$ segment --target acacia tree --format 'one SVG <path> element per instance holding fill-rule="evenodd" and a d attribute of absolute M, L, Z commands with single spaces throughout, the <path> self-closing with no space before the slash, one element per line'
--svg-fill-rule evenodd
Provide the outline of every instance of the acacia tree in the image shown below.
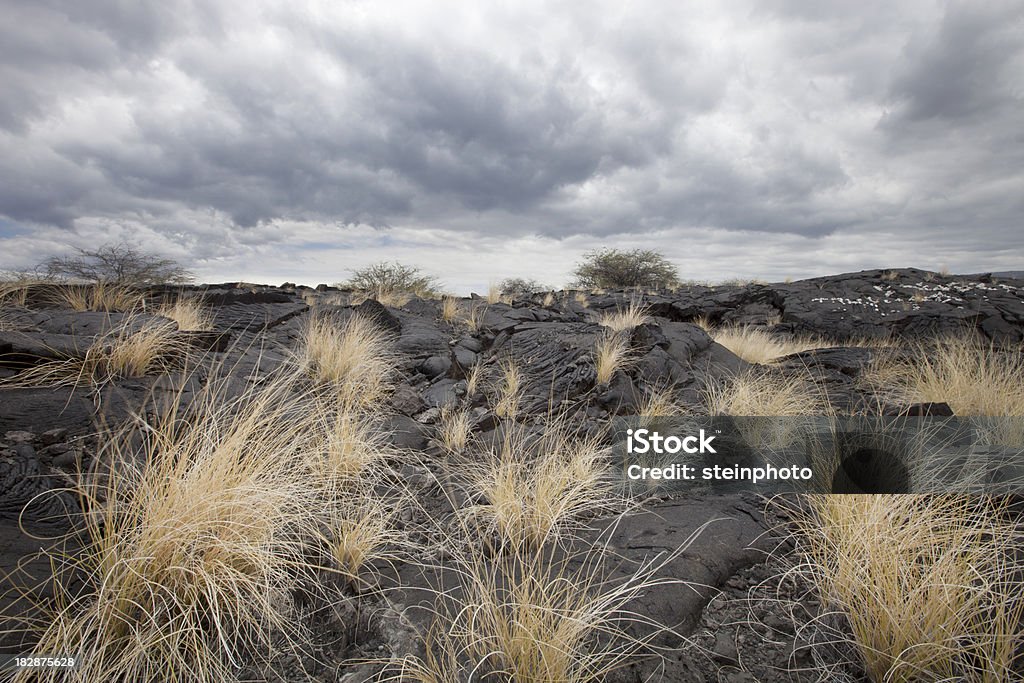
<path fill-rule="evenodd" d="M 576 286 L 583 288 L 627 288 L 631 287 L 652 288 L 668 287 L 677 284 L 679 280 L 677 268 L 661 254 L 652 250 L 637 249 L 628 251 L 607 248 L 587 252 L 582 262 L 578 263 L 574 271 Z"/>
<path fill-rule="evenodd" d="M 113 243 L 103 245 L 95 249 L 77 249 L 75 254 L 68 256 L 55 256 L 44 261 L 39 268 L 50 278 L 64 280 L 75 280 L 91 282 L 104 282 L 132 286 L 140 286 L 156 284 L 183 284 L 193 280 L 193 274 L 174 260 L 141 251 L 126 243 Z"/>

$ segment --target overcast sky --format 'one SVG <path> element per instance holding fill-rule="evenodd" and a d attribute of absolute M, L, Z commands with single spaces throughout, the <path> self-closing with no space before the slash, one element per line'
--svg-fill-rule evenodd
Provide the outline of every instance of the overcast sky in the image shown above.
<path fill-rule="evenodd" d="M 229 2 L 0 0 L 0 269 L 31 265 L 50 255 L 121 239 L 183 261 L 204 281 L 336 282 L 358 267 L 388 258 L 419 266 L 462 294 L 513 274 L 562 286 L 583 252 L 599 246 L 660 249 L 690 278 L 760 277 L 779 280 L 876 267 L 911 266 L 967 272 L 1024 268 L 1024 2 L 823 1 L 735 2 L 395 2 L 307 0 Z"/>

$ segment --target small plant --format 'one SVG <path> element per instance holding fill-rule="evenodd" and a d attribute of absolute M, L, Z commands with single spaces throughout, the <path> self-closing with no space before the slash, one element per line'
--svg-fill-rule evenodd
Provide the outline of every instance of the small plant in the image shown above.
<path fill-rule="evenodd" d="M 332 559 L 341 575 L 353 586 L 368 586 L 373 584 L 371 564 L 378 561 L 391 559 L 399 535 L 395 524 L 400 505 L 392 501 L 388 501 L 369 490 L 358 490 L 335 502 L 329 523 L 330 535 L 328 539 Z"/>
<path fill-rule="evenodd" d="M 472 428 L 472 420 L 468 410 L 445 408 L 442 412 L 437 428 L 437 436 L 442 446 L 450 453 L 460 453 L 464 451 L 469 441 Z"/>
<path fill-rule="evenodd" d="M 441 306 L 440 310 L 442 320 L 451 323 L 455 321 L 460 314 L 461 310 L 458 299 L 452 296 L 444 296 L 441 300 Z"/>
<path fill-rule="evenodd" d="M 630 251 L 623 251 L 615 249 L 604 249 L 588 252 L 574 270 L 577 286 L 590 289 L 601 288 L 666 288 L 678 282 L 678 270 L 665 257 L 655 251 L 638 249 Z"/>
<path fill-rule="evenodd" d="M 602 336 L 597 342 L 594 351 L 594 361 L 596 372 L 596 380 L 598 384 L 607 384 L 612 378 L 615 372 L 624 367 L 630 356 L 630 348 L 628 340 L 623 335 L 613 333 Z"/>
<path fill-rule="evenodd" d="M 501 281 L 499 287 L 502 295 L 516 297 L 527 297 L 537 292 L 543 291 L 550 288 L 535 280 L 520 278 L 508 278 Z"/>
<path fill-rule="evenodd" d="M 512 419 L 518 414 L 523 386 L 523 375 L 517 365 L 510 359 L 502 363 L 498 397 L 494 407 L 494 414 L 500 417 Z"/>
<path fill-rule="evenodd" d="M 574 296 L 574 300 L 580 305 L 585 308 L 589 307 L 589 300 L 585 292 L 577 291 Z"/>
<path fill-rule="evenodd" d="M 23 308 L 27 306 L 31 292 L 35 289 L 51 284 L 42 279 L 25 273 L 9 273 L 0 279 L 0 306 L 12 306 Z"/>
<path fill-rule="evenodd" d="M 692 320 L 692 323 L 698 326 L 710 335 L 714 334 L 715 326 L 707 315 L 702 315 Z"/>
<path fill-rule="evenodd" d="M 488 288 L 488 292 L 486 298 L 487 304 L 496 304 L 502 301 L 503 293 L 499 284 L 495 283 L 491 283 Z"/>
<path fill-rule="evenodd" d="M 638 408 L 637 413 L 642 423 L 650 422 L 652 418 L 676 417 L 688 413 L 687 409 L 678 399 L 675 392 L 671 386 L 655 386 L 650 388 Z M 640 426 L 649 426 L 647 423 Z"/>
<path fill-rule="evenodd" d="M 468 397 L 473 397 L 477 394 L 481 387 L 482 378 L 485 373 L 483 366 L 479 361 L 470 368 L 466 376 L 466 392 Z"/>
<path fill-rule="evenodd" d="M 898 403 L 947 402 L 957 416 L 1024 417 L 1024 360 L 1019 353 L 982 343 L 965 336 L 945 339 L 915 346 L 912 361 L 890 354 L 880 354 L 864 376 L 881 394 Z"/>
<path fill-rule="evenodd" d="M 464 680 L 493 680 L 505 683 L 595 683 L 609 679 L 615 672 L 659 651 L 657 640 L 671 634 L 673 638 L 680 637 L 669 628 L 630 609 L 640 596 L 654 594 L 668 586 L 686 584 L 684 580 L 663 576 L 666 566 L 688 547 L 705 528 L 705 524 L 676 548 L 640 563 L 622 579 L 609 579 L 601 562 L 607 548 L 598 547 L 586 555 L 576 552 L 561 555 L 515 546 L 498 558 L 485 557 L 471 545 L 463 547 L 449 566 L 456 574 L 459 587 L 456 600 L 439 597 L 438 617 L 428 635 L 425 657 L 410 657 L 393 663 L 395 674 L 383 680 L 412 680 L 421 683 L 453 683 Z"/>
<path fill-rule="evenodd" d="M 549 291 L 545 295 L 542 300 L 542 305 L 545 307 L 551 307 L 555 302 L 555 296 L 554 292 Z"/>
<path fill-rule="evenodd" d="M 384 436 L 372 428 L 365 415 L 348 410 L 344 402 L 338 406 L 329 395 L 317 398 L 316 406 L 321 418 L 317 426 L 318 432 L 317 447 L 310 451 L 309 467 L 315 478 L 325 489 L 328 498 L 347 495 L 359 480 L 367 474 L 383 459 L 392 455 L 392 449 L 385 444 Z"/>
<path fill-rule="evenodd" d="M 646 323 L 649 319 L 646 307 L 641 305 L 634 299 L 626 309 L 617 309 L 612 313 L 603 313 L 598 324 L 609 329 L 613 332 L 623 332 L 631 330 L 640 325 Z"/>
<path fill-rule="evenodd" d="M 781 339 L 762 328 L 748 325 L 735 327 L 712 328 L 706 319 L 698 318 L 694 322 L 706 330 L 716 342 L 747 362 L 761 364 L 767 364 L 786 356 L 811 350 L 837 346 L 835 342 L 820 338 L 805 337 L 789 339 Z M 873 346 L 876 342 L 864 341 L 849 341 L 842 344 L 844 346 Z"/>
<path fill-rule="evenodd" d="M 468 330 L 473 333 L 481 331 L 483 322 L 487 311 L 487 306 L 476 303 L 471 303 L 468 309 L 468 311 L 464 312 L 463 322 Z"/>

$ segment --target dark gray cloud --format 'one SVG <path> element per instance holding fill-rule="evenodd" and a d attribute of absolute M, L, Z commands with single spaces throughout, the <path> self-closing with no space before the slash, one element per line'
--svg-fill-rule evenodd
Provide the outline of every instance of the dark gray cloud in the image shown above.
<path fill-rule="evenodd" d="M 724 243 L 752 250 L 783 235 L 797 235 L 808 250 L 830 235 L 893 235 L 939 246 L 970 229 L 970 262 L 983 264 L 987 253 L 1023 252 L 1024 151 L 1020 118 L 1024 85 L 1024 2 L 812 3 L 790 1 L 719 6 L 700 3 L 519 4 L 513 9 L 479 3 L 252 2 L 5 2 L 0 33 L 0 163 L 0 218 L 14 227 L 4 241 L 24 240 L 28 228 L 79 246 L 106 235 L 142 235 L 191 263 L 248 253 L 254 260 L 261 245 L 298 243 L 315 232 L 315 244 L 344 243 L 352 225 L 378 226 L 376 244 L 385 244 L 387 226 L 408 231 L 439 230 L 479 242 L 500 235 L 614 243 L 686 230 L 711 255 Z M 7 258 L 37 253 L 43 243 L 21 241 Z M 866 266 L 878 248 L 863 251 Z"/>

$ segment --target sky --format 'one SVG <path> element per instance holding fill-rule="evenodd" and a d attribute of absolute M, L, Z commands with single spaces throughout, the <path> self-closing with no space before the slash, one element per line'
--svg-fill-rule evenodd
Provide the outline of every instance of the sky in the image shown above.
<path fill-rule="evenodd" d="M 740 276 L 780 281 L 885 266 L 980 272 L 1024 269 L 1024 1 L 766 1 L 510 2 L 321 0 L 187 2 L 183 0 L 0 0 L 0 270 L 29 267 L 50 256 L 119 241 L 181 261 L 203 282 L 332 283 L 371 263 L 394 259 L 438 277 L 451 292 L 484 291 L 491 282 L 518 275 L 561 287 L 587 252 L 596 248 L 656 249 L 678 266 L 682 278 L 713 281 Z"/>

